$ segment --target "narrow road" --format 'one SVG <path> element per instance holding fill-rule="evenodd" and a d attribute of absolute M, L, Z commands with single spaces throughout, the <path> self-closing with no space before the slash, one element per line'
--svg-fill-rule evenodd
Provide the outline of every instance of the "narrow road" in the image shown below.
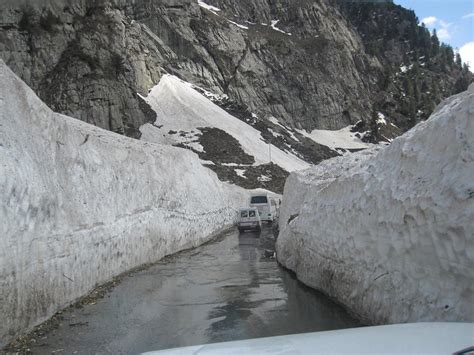
<path fill-rule="evenodd" d="M 125 278 L 123 282 L 96 303 L 64 313 L 64 318 L 58 327 L 30 349 L 36 354 L 74 354 L 135 354 L 147 351 L 198 344 L 313 331 L 345 328 L 359 325 L 344 310 L 320 294 L 307 288 L 296 280 L 293 275 L 277 265 L 275 259 L 264 256 L 264 250 L 274 250 L 274 238 L 271 228 L 265 227 L 260 236 L 251 232 L 240 234 L 234 230 L 225 233 L 212 242 L 193 250 L 183 252 L 162 261 L 154 266 Z"/>

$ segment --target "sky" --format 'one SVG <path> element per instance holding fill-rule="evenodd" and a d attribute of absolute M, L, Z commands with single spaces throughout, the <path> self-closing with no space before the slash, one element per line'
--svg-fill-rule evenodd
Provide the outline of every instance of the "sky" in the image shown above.
<path fill-rule="evenodd" d="M 470 66 L 471 71 L 474 71 L 474 0 L 394 0 L 395 3 L 409 9 L 414 10 L 420 22 L 423 22 L 431 30 L 436 29 L 439 40 L 450 45 L 455 49 L 458 49 L 464 62 L 467 62 Z"/>

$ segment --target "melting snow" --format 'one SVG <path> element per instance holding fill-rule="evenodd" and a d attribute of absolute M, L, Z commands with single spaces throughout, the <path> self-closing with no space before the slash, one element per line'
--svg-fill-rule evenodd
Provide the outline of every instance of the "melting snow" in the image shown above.
<path fill-rule="evenodd" d="M 286 32 L 277 27 L 276 26 L 280 20 L 272 20 L 271 23 L 272 30 L 273 29 L 277 31 L 285 34 L 291 36 L 292 34 L 288 32 Z"/>
<path fill-rule="evenodd" d="M 232 24 L 236 25 L 238 27 L 243 29 L 248 30 L 249 27 L 247 26 L 242 25 L 230 20 L 226 20 Z"/>
<path fill-rule="evenodd" d="M 383 113 L 379 112 L 378 113 L 378 120 L 377 118 L 376 123 L 381 124 L 387 125 L 387 121 L 385 119 L 385 115 Z"/>
<path fill-rule="evenodd" d="M 281 29 L 277 27 L 276 26 L 279 21 L 280 23 L 280 20 L 272 20 L 272 24 L 269 26 L 273 26 L 271 27 L 276 31 L 283 33 L 289 36 L 291 36 L 291 33 L 290 32 L 286 32 Z"/>
<path fill-rule="evenodd" d="M 229 98 L 228 95 L 224 94 L 220 95 L 219 94 L 215 94 L 199 86 L 192 84 L 192 87 L 202 92 L 204 96 L 205 96 L 211 100 L 214 101 L 221 101 L 225 100 Z"/>
<path fill-rule="evenodd" d="M 234 169 L 234 170 L 238 176 L 242 177 L 243 178 L 248 178 L 244 175 L 246 171 L 246 169 Z"/>
<path fill-rule="evenodd" d="M 222 10 L 214 6 L 208 4 L 201 0 L 198 0 L 198 5 L 208 10 L 217 15 L 219 15 L 216 13 L 221 11 Z M 247 30 L 248 30 L 248 27 L 244 25 L 242 25 L 228 19 L 227 20 L 228 22 L 235 25 L 240 28 Z M 246 21 L 247 23 L 252 24 L 251 22 Z M 238 16 L 234 14 L 235 18 L 236 17 Z"/>
<path fill-rule="evenodd" d="M 348 126 L 339 130 L 313 130 L 310 134 L 304 130 L 298 130 L 298 132 L 314 141 L 319 144 L 324 145 L 332 149 L 340 148 L 345 149 L 362 149 L 367 148 L 371 146 L 371 144 L 365 143 L 355 136 L 355 133 L 351 132 L 351 126 Z"/>
<path fill-rule="evenodd" d="M 299 139 L 298 139 L 290 128 L 288 128 L 280 123 L 275 117 L 271 116 L 268 119 L 270 122 L 281 127 L 282 128 L 289 134 L 292 139 L 299 142 Z"/>
<path fill-rule="evenodd" d="M 274 124 L 279 126 L 285 129 L 287 128 L 283 126 L 275 117 L 271 116 L 267 119 Z"/>
<path fill-rule="evenodd" d="M 270 128 L 268 128 L 268 131 L 275 137 L 283 137 L 283 135 L 277 132 L 276 132 Z"/>
<path fill-rule="evenodd" d="M 201 0 L 198 0 L 198 5 L 214 13 L 214 14 L 218 14 L 216 13 L 222 10 L 214 6 L 208 4 Z"/>
<path fill-rule="evenodd" d="M 176 145 L 176 135 L 162 134 L 170 130 L 190 132 L 200 127 L 213 127 L 223 130 L 237 139 L 246 153 L 255 157 L 256 165 L 269 163 L 269 145 L 264 142 L 260 132 L 251 126 L 231 115 L 194 89 L 192 84 L 183 81 L 173 75 L 164 75 L 158 84 L 149 93 L 145 100 L 157 114 L 155 125 L 163 126 L 161 130 L 151 124 L 146 124 L 140 128 L 142 139 L 152 142 Z M 271 146 L 271 161 L 289 172 L 306 168 L 311 165 L 295 155 L 281 150 L 275 146 Z"/>

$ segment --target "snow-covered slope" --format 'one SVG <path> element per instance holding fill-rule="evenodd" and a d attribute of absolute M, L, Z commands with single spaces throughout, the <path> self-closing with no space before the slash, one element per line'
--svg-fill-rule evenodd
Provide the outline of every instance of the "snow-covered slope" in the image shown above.
<path fill-rule="evenodd" d="M 277 243 L 278 260 L 287 267 L 295 271 L 299 279 L 305 283 L 328 294 L 371 323 L 386 323 L 435 320 L 474 321 L 474 84 L 469 90 L 445 101 L 429 120 L 420 124 L 385 148 L 369 150 L 328 160 L 311 169 L 291 174 L 286 184 L 280 218 L 280 233 Z"/>
<path fill-rule="evenodd" d="M 309 133 L 304 130 L 299 130 L 300 133 L 316 142 L 317 143 L 328 147 L 332 149 L 365 149 L 374 145 L 365 143 L 358 138 L 351 130 L 352 126 L 348 126 L 339 130 L 314 130 Z"/>
<path fill-rule="evenodd" d="M 0 61 L 0 319 L 0 347 L 12 337 L 49 317 L 55 312 L 89 291 L 96 285 L 138 265 L 155 261 L 166 255 L 201 243 L 233 221 L 236 209 L 246 202 L 247 194 L 243 189 L 220 182 L 212 171 L 205 168 L 195 154 L 187 150 L 130 139 L 65 116 L 54 113 Z"/>
<path fill-rule="evenodd" d="M 172 144 L 191 142 L 191 147 L 199 151 L 199 145 L 191 141 L 195 140 L 195 135 L 200 127 L 213 127 L 221 129 L 237 139 L 245 152 L 255 158 L 256 165 L 269 163 L 270 155 L 273 162 L 287 171 L 293 171 L 306 168 L 311 165 L 292 154 L 285 152 L 274 146 L 269 149 L 269 145 L 263 141 L 260 132 L 251 126 L 229 114 L 193 88 L 191 84 L 187 83 L 172 75 L 164 75 L 158 85 L 154 87 L 145 99 L 157 114 L 155 125 L 147 124 L 140 128 L 143 140 L 159 143 Z M 169 132 L 178 132 L 170 134 Z"/>

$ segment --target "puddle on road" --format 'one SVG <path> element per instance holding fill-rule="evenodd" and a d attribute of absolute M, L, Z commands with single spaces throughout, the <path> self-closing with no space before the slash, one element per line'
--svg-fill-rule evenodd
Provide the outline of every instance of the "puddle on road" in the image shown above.
<path fill-rule="evenodd" d="M 62 322 L 57 329 L 50 332 L 38 343 L 29 345 L 34 353 L 47 354 L 61 348 L 63 353 L 89 354 L 94 353 L 133 354 L 148 351 L 190 345 L 305 332 L 337 329 L 358 326 L 358 322 L 350 317 L 345 310 L 322 295 L 304 286 L 289 272 L 278 266 L 274 258 L 268 257 L 274 249 L 274 237 L 271 227 L 263 228 L 261 235 L 249 232 L 241 234 L 233 230 L 211 242 L 196 249 L 182 252 L 151 267 L 133 274 L 95 304 L 64 312 Z"/>

